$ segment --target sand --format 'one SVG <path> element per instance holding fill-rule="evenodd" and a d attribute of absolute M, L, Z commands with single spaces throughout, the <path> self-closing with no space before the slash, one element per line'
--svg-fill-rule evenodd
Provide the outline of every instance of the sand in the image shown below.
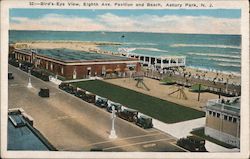
<path fill-rule="evenodd" d="M 25 49 L 52 49 L 63 48 L 75 50 L 91 52 L 104 53 L 108 54 L 112 54 L 111 52 L 107 51 L 101 51 L 98 47 L 98 46 L 105 45 L 120 45 L 119 43 L 107 42 L 90 42 L 72 41 L 26 41 L 22 42 L 18 42 L 14 44 L 15 49 L 16 48 Z"/>
<path fill-rule="evenodd" d="M 222 79 L 226 82 L 227 81 L 231 83 L 241 83 L 241 76 L 239 75 L 234 74 L 230 73 L 217 72 L 207 71 L 196 69 L 188 67 L 186 67 L 184 72 L 188 73 L 189 72 L 193 75 L 194 75 L 198 74 L 196 75 L 203 76 L 205 73 L 205 77 L 210 78 L 214 78 L 216 77 L 218 79 Z"/>
<path fill-rule="evenodd" d="M 142 93 L 166 100 L 175 103 L 182 105 L 199 110 L 203 110 L 202 109 L 206 104 L 209 99 L 217 99 L 218 95 L 210 93 L 205 92 L 200 94 L 200 101 L 197 101 L 198 97 L 198 93 L 190 92 L 189 92 L 188 88 L 184 88 L 184 91 L 187 97 L 187 100 L 183 99 L 184 98 L 179 99 L 179 93 L 171 94 L 173 95 L 167 95 L 170 93 L 178 89 L 180 87 L 173 85 L 163 85 L 160 81 L 148 78 L 144 78 L 144 83 L 149 87 L 150 91 L 147 91 L 144 87 L 140 88 L 136 87 L 136 82 L 134 79 L 126 78 L 124 79 L 111 79 L 105 80 L 106 82 L 114 84 L 123 87 Z"/>

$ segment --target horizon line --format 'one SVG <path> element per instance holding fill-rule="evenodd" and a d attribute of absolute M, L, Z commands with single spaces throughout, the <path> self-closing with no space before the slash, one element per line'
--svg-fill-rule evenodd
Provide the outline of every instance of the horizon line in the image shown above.
<path fill-rule="evenodd" d="M 121 32 L 126 33 L 148 33 L 163 34 L 183 34 L 198 35 L 235 35 L 240 36 L 243 34 L 227 34 L 211 33 L 207 34 L 209 33 L 176 33 L 170 32 L 172 33 L 168 32 L 154 32 L 138 31 L 107 31 L 103 30 L 89 31 L 84 31 L 70 30 L 72 31 L 66 30 L 23 30 L 13 29 L 9 29 L 9 31 L 47 31 L 62 32 L 109 32 L 118 33 L 120 32 L 123 33 Z"/>

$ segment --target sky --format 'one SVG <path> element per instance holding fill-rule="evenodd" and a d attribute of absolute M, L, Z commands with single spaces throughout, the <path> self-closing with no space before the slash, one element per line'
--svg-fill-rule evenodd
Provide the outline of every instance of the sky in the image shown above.
<path fill-rule="evenodd" d="M 204 9 L 200 10 L 188 9 L 155 10 L 88 10 L 80 9 L 82 10 L 70 9 L 10 9 L 10 30 L 42 30 L 65 31 L 106 31 L 139 32 L 149 32 L 172 33 L 210 34 L 240 34 L 240 25 L 241 11 L 238 9 Z"/>

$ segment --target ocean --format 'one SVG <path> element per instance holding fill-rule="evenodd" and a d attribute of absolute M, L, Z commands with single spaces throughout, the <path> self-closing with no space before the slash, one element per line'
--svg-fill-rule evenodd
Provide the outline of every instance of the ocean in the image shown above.
<path fill-rule="evenodd" d="M 9 43 L 28 40 L 61 40 L 82 41 L 115 42 L 121 43 L 123 45 L 107 46 L 100 46 L 101 49 L 117 52 L 125 48 L 129 51 L 137 54 L 156 55 L 177 55 L 186 56 L 186 65 L 190 67 L 213 71 L 240 74 L 241 68 L 241 35 L 222 35 L 200 34 L 184 34 L 156 33 L 134 32 L 83 32 L 61 31 L 15 31 L 11 30 L 9 33 Z"/>

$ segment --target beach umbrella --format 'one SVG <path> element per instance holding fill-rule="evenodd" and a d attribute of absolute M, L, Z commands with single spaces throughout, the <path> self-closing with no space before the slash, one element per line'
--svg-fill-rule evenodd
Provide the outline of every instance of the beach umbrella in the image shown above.
<path fill-rule="evenodd" d="M 120 68 L 116 68 L 114 71 L 118 72 L 122 70 Z"/>
<path fill-rule="evenodd" d="M 126 67 L 127 68 L 124 68 L 125 73 L 126 72 L 130 71 L 130 69 Z"/>
<path fill-rule="evenodd" d="M 106 72 L 110 72 L 109 73 L 114 71 L 111 69 L 107 69 Z"/>

